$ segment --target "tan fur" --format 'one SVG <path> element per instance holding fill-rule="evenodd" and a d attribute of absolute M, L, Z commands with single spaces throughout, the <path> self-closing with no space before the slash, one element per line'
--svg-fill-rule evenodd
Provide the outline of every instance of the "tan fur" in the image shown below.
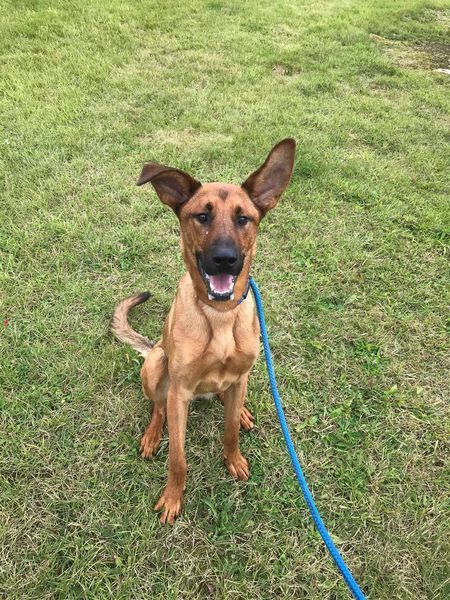
<path fill-rule="evenodd" d="M 127 318 L 130 309 L 146 301 L 149 296 L 148 292 L 131 296 L 122 301 L 116 306 L 111 323 L 111 330 L 118 339 L 129 344 L 145 358 L 154 345 L 150 340 L 135 331 L 129 326 Z"/>
<path fill-rule="evenodd" d="M 219 183 L 201 184 L 181 171 L 152 163 L 145 164 L 139 183 L 151 182 L 162 201 L 174 209 L 180 220 L 182 254 L 188 270 L 180 281 L 174 301 L 164 325 L 162 337 L 153 348 L 149 350 L 149 342 L 130 328 L 126 318 L 129 308 L 143 301 L 141 296 L 133 296 L 118 304 L 113 319 L 113 331 L 119 338 L 129 343 L 146 357 L 141 372 L 144 396 L 153 401 L 153 413 L 141 441 L 141 455 L 146 458 L 154 454 L 160 442 L 166 417 L 169 428 L 169 468 L 167 484 L 155 508 L 161 511 L 161 523 L 172 523 L 180 512 L 187 471 L 184 449 L 188 403 L 196 396 L 214 394 L 219 396 L 225 411 L 224 458 L 227 469 L 234 478 L 247 480 L 250 474 L 248 463 L 239 448 L 239 426 L 247 430 L 253 426 L 253 416 L 244 406 L 249 373 L 259 353 L 259 327 L 252 295 L 238 303 L 246 289 L 251 264 L 255 254 L 257 226 L 264 214 L 274 206 L 289 181 L 292 172 L 295 148 L 294 140 L 284 140 L 273 149 L 265 163 L 241 186 Z M 196 256 L 223 235 L 238 245 L 244 256 L 243 267 L 236 280 L 234 299 L 225 301 L 210 300 L 203 280 L 198 270 Z M 214 216 L 209 227 L 195 221 L 195 214 L 208 210 Z M 245 215 L 251 220 L 243 227 L 236 226 L 236 215 Z"/>

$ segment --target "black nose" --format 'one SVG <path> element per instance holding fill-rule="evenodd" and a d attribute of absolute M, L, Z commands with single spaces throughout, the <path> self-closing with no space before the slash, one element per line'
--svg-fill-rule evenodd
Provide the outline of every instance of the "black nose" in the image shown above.
<path fill-rule="evenodd" d="M 225 268 L 233 266 L 237 262 L 238 258 L 237 254 L 234 248 L 228 246 L 222 245 L 224 246 L 216 246 L 213 253 L 212 259 L 216 266 Z"/>
<path fill-rule="evenodd" d="M 243 266 L 244 257 L 240 249 L 233 240 L 227 239 L 219 239 L 209 246 L 201 257 L 201 264 L 205 272 L 210 275 L 225 273 L 235 276 L 239 274 Z"/>

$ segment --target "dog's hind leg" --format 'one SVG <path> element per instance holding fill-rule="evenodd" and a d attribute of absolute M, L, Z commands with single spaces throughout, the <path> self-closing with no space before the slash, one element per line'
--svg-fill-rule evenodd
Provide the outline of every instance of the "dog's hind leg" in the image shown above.
<path fill-rule="evenodd" d="M 251 412 L 244 406 L 243 405 L 241 409 L 240 420 L 240 426 L 243 430 L 247 432 L 253 428 L 254 428 L 254 418 Z"/>
<path fill-rule="evenodd" d="M 243 431 L 247 432 L 254 428 L 254 418 L 251 412 L 245 407 L 243 403 L 242 404 L 240 414 L 240 426 Z M 223 393 L 219 394 L 219 398 L 222 404 L 224 404 L 224 400 Z M 246 400 L 244 395 L 242 402 Z"/>
<path fill-rule="evenodd" d="M 153 408 L 151 418 L 147 426 L 141 439 L 140 448 L 140 453 L 143 458 L 149 458 L 154 455 L 159 446 L 166 417 L 166 403 L 169 377 L 168 379 L 167 359 L 165 351 L 157 344 L 149 353 L 141 369 L 141 376 L 143 392 L 145 397 L 153 401 Z"/>

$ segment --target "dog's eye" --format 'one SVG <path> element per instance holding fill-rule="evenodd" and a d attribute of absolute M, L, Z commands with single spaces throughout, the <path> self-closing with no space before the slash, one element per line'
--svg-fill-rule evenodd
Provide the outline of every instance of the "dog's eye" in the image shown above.
<path fill-rule="evenodd" d="M 204 213 L 201 213 L 194 216 L 199 223 L 204 224 L 208 221 L 208 214 Z"/>
<path fill-rule="evenodd" d="M 239 216 L 237 219 L 237 221 L 238 225 L 242 226 L 246 224 L 249 220 L 249 218 L 245 216 Z"/>

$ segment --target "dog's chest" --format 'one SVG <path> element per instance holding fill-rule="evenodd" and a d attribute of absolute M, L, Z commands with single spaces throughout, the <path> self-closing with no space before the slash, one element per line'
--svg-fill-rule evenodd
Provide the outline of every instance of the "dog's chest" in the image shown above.
<path fill-rule="evenodd" d="M 239 351 L 236 339 L 231 328 L 223 327 L 215 330 L 208 346 L 206 354 L 207 354 L 212 363 L 219 363 L 225 365 L 233 362 L 237 352 Z"/>
<path fill-rule="evenodd" d="M 226 390 L 229 386 L 236 382 L 241 376 L 249 371 L 257 357 L 259 352 L 259 342 L 258 333 L 247 327 L 223 327 L 215 327 L 215 329 L 203 357 L 202 373 L 197 387 L 199 391 L 219 393 Z"/>

